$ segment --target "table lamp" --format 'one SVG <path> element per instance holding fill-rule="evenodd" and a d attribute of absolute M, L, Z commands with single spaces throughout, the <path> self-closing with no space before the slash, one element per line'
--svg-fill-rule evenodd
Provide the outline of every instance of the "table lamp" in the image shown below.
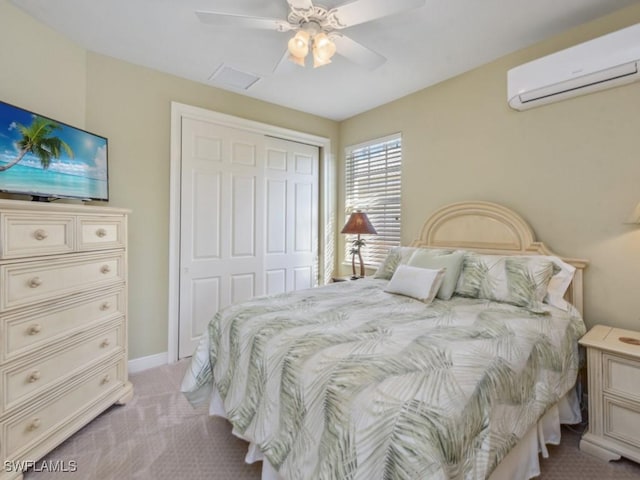
<path fill-rule="evenodd" d="M 360 238 L 360 234 L 378 234 L 370 222 L 365 212 L 358 210 L 351 214 L 345 225 L 341 231 L 342 234 L 357 234 L 357 239 L 352 242 L 352 247 L 350 252 L 352 256 L 352 278 L 353 280 L 364 277 L 364 265 L 360 249 L 366 242 Z M 360 276 L 356 276 L 355 261 L 355 255 L 358 254 L 360 269 Z"/>

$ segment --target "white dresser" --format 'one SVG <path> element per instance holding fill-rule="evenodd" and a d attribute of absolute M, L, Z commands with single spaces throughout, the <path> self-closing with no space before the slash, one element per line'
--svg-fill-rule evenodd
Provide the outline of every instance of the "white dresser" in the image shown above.
<path fill-rule="evenodd" d="M 640 333 L 600 325 L 596 325 L 578 342 L 587 348 L 588 370 L 589 428 L 580 441 L 580 449 L 606 460 L 617 460 L 622 456 L 640 462 Z"/>
<path fill-rule="evenodd" d="M 114 403 L 124 403 L 131 398 L 133 391 L 127 375 L 127 210 L 83 205 L 0 200 L 0 456 L 2 460 L 0 480 L 20 478 L 19 463 L 36 461 Z"/>

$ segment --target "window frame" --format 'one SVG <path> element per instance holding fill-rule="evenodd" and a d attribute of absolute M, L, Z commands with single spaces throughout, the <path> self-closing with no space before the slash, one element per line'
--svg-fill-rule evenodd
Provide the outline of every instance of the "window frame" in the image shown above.
<path fill-rule="evenodd" d="M 360 210 L 366 213 L 378 234 L 374 235 L 365 235 L 361 237 L 366 243 L 361 252 L 364 264 L 369 267 L 375 267 L 383 261 L 391 247 L 401 245 L 402 164 L 402 133 L 396 133 L 345 147 L 344 182 L 344 204 L 345 222 L 353 211 Z M 345 263 L 350 263 L 352 243 L 357 237 L 356 235 L 344 235 L 344 255 Z"/>

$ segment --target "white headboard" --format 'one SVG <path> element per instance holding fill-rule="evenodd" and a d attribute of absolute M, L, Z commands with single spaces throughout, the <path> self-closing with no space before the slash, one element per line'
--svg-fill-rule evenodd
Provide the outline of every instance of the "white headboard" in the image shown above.
<path fill-rule="evenodd" d="M 478 201 L 452 203 L 438 210 L 425 222 L 419 238 L 411 242 L 411 246 L 458 248 L 491 254 L 516 255 L 554 255 L 577 268 L 574 277 L 565 297 L 583 314 L 583 271 L 588 264 L 587 260 L 563 257 L 552 252 L 544 243 L 536 241 L 533 231 L 529 225 L 520 215 L 505 207 L 494 203 Z"/>

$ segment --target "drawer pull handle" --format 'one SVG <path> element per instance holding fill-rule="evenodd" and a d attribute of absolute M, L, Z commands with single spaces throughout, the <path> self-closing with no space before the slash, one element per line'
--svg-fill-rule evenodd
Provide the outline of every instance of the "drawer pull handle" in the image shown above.
<path fill-rule="evenodd" d="M 100 309 L 100 310 L 105 311 L 110 309 L 111 307 L 111 306 L 110 302 L 105 302 L 101 304 Z"/>
<path fill-rule="evenodd" d="M 109 339 L 106 339 L 102 341 L 100 345 L 101 348 L 105 348 L 109 346 L 110 344 L 110 343 Z"/>
<path fill-rule="evenodd" d="M 109 265 L 103 265 L 100 270 L 102 272 L 100 273 L 106 274 L 110 272 L 111 270 Z"/>
<path fill-rule="evenodd" d="M 107 374 L 102 378 L 101 383 L 101 385 L 103 385 L 108 383 L 112 380 L 111 379 L 109 374 Z"/>
<path fill-rule="evenodd" d="M 103 228 L 98 228 L 95 233 L 97 237 L 102 238 L 106 236 L 107 235 L 107 231 Z"/>
<path fill-rule="evenodd" d="M 34 231 L 34 236 L 36 240 L 41 241 L 47 238 L 48 237 L 48 233 L 43 229 L 38 229 Z"/>
<path fill-rule="evenodd" d="M 29 280 L 28 284 L 30 288 L 36 288 L 40 286 L 42 283 L 42 281 L 39 277 L 35 277 L 30 280 Z"/>
<path fill-rule="evenodd" d="M 33 324 L 35 325 L 31 325 L 27 330 L 28 335 L 36 335 L 41 332 L 42 328 L 40 324 Z"/>
<path fill-rule="evenodd" d="M 29 431 L 33 431 L 37 429 L 41 426 L 41 420 L 38 418 L 34 418 L 27 427 L 28 432 Z"/>
<path fill-rule="evenodd" d="M 28 383 L 33 383 L 37 381 L 41 378 L 41 374 L 38 370 L 34 370 L 36 371 L 31 372 L 27 378 Z"/>

